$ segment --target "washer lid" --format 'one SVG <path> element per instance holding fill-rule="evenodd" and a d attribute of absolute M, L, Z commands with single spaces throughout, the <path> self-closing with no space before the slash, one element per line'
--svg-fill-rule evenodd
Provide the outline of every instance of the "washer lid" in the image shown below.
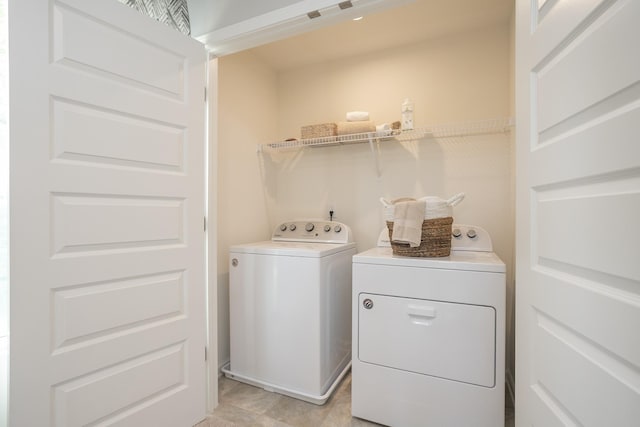
<path fill-rule="evenodd" d="M 393 255 L 391 248 L 377 247 L 355 255 L 353 258 L 353 264 L 371 264 L 423 268 L 474 271 L 506 273 L 506 266 L 494 252 L 452 251 L 450 256 L 437 258 L 409 257 Z"/>
<path fill-rule="evenodd" d="M 336 244 L 326 243 L 313 243 L 278 241 L 264 241 L 259 242 L 230 246 L 230 253 L 237 253 L 258 254 L 284 256 L 301 257 L 322 257 L 357 247 L 355 243 Z"/>

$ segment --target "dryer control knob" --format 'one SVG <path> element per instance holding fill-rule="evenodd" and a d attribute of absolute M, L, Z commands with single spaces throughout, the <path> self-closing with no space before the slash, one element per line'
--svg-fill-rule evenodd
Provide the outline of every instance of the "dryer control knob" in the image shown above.
<path fill-rule="evenodd" d="M 337 233 L 341 232 L 342 229 L 340 225 L 336 225 L 334 228 L 334 231 Z"/>
<path fill-rule="evenodd" d="M 313 223 L 308 223 L 305 225 L 305 229 L 308 233 L 309 232 L 313 231 L 315 227 Z"/>
<path fill-rule="evenodd" d="M 281 232 L 282 231 L 286 231 L 287 229 L 287 225 L 285 224 L 283 224 L 279 226 Z"/>
<path fill-rule="evenodd" d="M 331 226 L 329 225 L 325 225 L 324 227 L 324 231 L 326 232 L 330 232 L 331 230 Z"/>
<path fill-rule="evenodd" d="M 291 224 L 289 227 L 289 230 L 292 231 L 296 230 L 296 228 L 297 228 L 295 224 Z"/>
<path fill-rule="evenodd" d="M 467 236 L 472 239 L 476 237 L 477 235 L 475 230 L 473 229 L 469 229 L 467 232 Z"/>
<path fill-rule="evenodd" d="M 452 230 L 452 236 L 456 238 L 459 238 L 461 235 L 462 234 L 460 229 L 456 228 Z"/>

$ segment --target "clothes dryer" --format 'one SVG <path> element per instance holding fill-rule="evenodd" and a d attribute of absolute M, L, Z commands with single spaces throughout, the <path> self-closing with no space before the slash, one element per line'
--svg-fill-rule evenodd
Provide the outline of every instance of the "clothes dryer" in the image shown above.
<path fill-rule="evenodd" d="M 324 404 L 342 377 L 348 372 L 351 360 L 351 303 L 352 257 L 356 252 L 351 231 L 347 225 L 335 221 L 302 220 L 284 222 L 276 227 L 271 240 L 234 246 L 230 247 L 230 365 L 222 370 L 229 377 L 316 404 Z"/>
<path fill-rule="evenodd" d="M 353 257 L 353 318 L 352 415 L 389 426 L 475 426 L 498 427 L 504 425 L 505 319 L 505 265 L 493 251 L 489 234 L 480 227 L 454 224 L 451 256 L 440 258 L 418 258 L 395 256 L 388 244 L 388 233 L 383 229 L 378 246 Z"/>

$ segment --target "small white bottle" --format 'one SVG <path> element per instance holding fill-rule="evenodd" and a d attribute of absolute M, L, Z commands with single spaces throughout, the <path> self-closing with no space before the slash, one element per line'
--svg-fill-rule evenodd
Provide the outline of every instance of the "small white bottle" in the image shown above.
<path fill-rule="evenodd" d="M 414 105 L 412 101 L 407 97 L 402 104 L 401 109 L 401 128 L 403 131 L 412 130 L 414 127 L 413 115 L 414 109 Z"/>

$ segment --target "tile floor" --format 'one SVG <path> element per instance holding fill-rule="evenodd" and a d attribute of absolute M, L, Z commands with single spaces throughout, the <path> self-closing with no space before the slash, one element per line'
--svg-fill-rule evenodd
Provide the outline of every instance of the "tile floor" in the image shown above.
<path fill-rule="evenodd" d="M 359 426 L 378 426 L 380 425 L 351 416 L 351 376 L 349 373 L 338 387 L 334 394 L 325 405 L 319 406 L 271 392 L 223 377 L 219 378 L 219 405 L 211 416 L 194 427 L 234 427 L 247 426 L 280 427 L 326 427 Z M 505 408 L 505 427 L 514 427 L 513 408 Z"/>

